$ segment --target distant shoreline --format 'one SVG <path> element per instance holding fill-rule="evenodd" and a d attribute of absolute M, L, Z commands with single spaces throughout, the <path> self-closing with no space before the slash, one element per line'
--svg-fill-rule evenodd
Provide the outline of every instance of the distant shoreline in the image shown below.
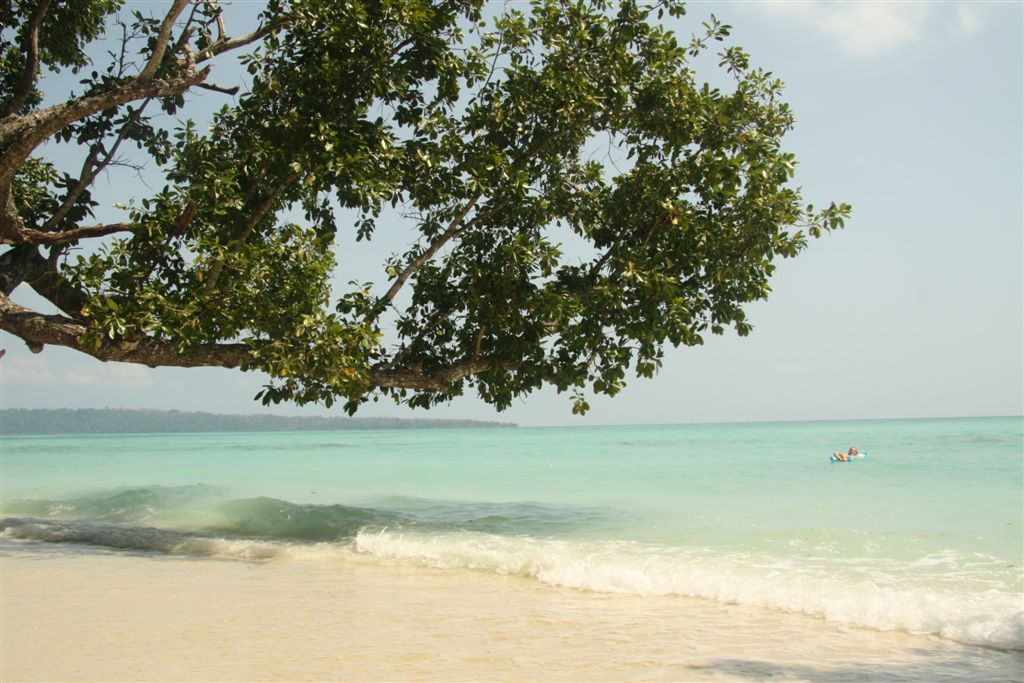
<path fill-rule="evenodd" d="M 105 408 L 99 409 L 0 409 L 0 435 L 43 435 L 246 432 L 325 431 L 393 429 L 517 428 L 518 424 L 489 421 L 442 419 L 411 419 L 403 418 L 258 415 L 235 415 L 167 410 Z"/>

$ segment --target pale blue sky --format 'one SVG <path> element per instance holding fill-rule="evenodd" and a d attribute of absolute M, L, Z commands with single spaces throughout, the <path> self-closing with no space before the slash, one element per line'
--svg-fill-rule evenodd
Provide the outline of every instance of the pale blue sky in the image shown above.
<path fill-rule="evenodd" d="M 365 406 L 360 415 L 501 419 L 531 425 L 925 417 L 1021 414 L 1024 410 L 1024 92 L 1024 5 L 1020 2 L 807 2 L 692 3 L 676 30 L 688 36 L 711 12 L 734 27 L 733 42 L 749 50 L 753 62 L 781 77 L 799 122 L 785 145 L 798 159 L 797 183 L 811 202 L 847 201 L 855 211 L 845 230 L 816 241 L 796 260 L 781 261 L 769 300 L 748 307 L 755 328 L 750 337 L 709 337 L 702 348 L 669 350 L 661 373 L 654 380 L 635 380 L 615 399 L 592 399 L 592 412 L 583 418 L 571 416 L 569 399 L 547 390 L 522 399 L 501 415 L 472 396 L 431 411 L 410 411 L 385 401 Z M 34 356 L 16 339 L 4 333 L 0 406 L 5 407 L 142 407 L 250 414 L 267 410 L 251 399 L 263 383 L 261 375 L 224 370 L 156 369 L 102 362 L 53 346 Z M 394 225 L 381 251 L 401 249 L 405 228 Z M 276 413 L 323 413 L 323 408 L 275 406 Z M 375 276 L 343 268 L 337 281 Z M 256 3 L 238 3 L 233 11 L 255 13 Z"/>

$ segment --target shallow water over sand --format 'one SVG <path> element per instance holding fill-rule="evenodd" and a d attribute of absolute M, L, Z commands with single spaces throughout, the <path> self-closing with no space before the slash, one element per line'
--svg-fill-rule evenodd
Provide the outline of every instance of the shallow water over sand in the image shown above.
<path fill-rule="evenodd" d="M 5 538 L 103 546 L 131 551 L 225 559 L 321 562 L 332 567 L 360 561 L 462 575 L 468 571 L 529 579 L 565 590 L 647 597 L 689 597 L 822 619 L 848 627 L 933 635 L 981 647 L 1024 650 L 1024 490 L 1024 419 L 1014 418 L 539 429 L 9 437 L 0 434 L 0 532 Z M 867 460 L 831 465 L 829 452 L 854 444 L 871 454 Z"/>
<path fill-rule="evenodd" d="M 4 681 L 505 680 L 656 680 L 737 682 L 762 680 L 826 682 L 861 681 L 1019 681 L 1024 673 L 1024 653 L 967 646 L 940 638 L 842 626 L 812 617 L 680 596 L 617 595 L 568 590 L 517 577 L 478 572 L 381 565 L 376 559 L 354 557 L 330 562 L 298 560 L 252 562 L 113 551 L 92 546 L 2 539 L 2 677 Z"/>

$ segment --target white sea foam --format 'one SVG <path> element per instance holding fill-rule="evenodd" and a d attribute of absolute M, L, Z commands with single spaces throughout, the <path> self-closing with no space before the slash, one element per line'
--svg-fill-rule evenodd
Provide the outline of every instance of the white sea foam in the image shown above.
<path fill-rule="evenodd" d="M 904 563 L 874 560 L 870 565 L 848 559 L 840 562 L 819 558 L 784 559 L 698 548 L 662 547 L 630 542 L 587 542 L 467 532 L 429 533 L 389 529 L 359 532 L 351 543 L 234 538 L 120 524 L 7 517 L 0 522 L 3 537 L 62 543 L 84 543 L 120 549 L 243 560 L 343 561 L 358 557 L 399 564 L 523 576 L 556 586 L 596 592 L 644 595 L 681 595 L 808 614 L 835 622 L 878 629 L 932 634 L 970 644 L 1024 651 L 1024 624 L 1019 575 L 1002 582 L 993 581 L 987 557 L 975 558 L 987 571 L 974 572 L 951 552 Z"/>
<path fill-rule="evenodd" d="M 690 548 L 658 548 L 630 542 L 588 543 L 466 533 L 430 535 L 386 530 L 360 533 L 354 541 L 356 551 L 390 562 L 451 569 L 467 569 L 534 578 L 552 585 L 598 592 L 650 595 L 682 595 L 808 614 L 836 622 L 878 629 L 933 634 L 964 643 L 1008 649 L 1024 649 L 1024 614 L 1020 594 L 1012 585 L 980 591 L 957 589 L 957 581 L 945 581 L 935 576 L 925 580 L 894 565 L 868 572 L 857 572 L 811 560 L 800 562 Z"/>

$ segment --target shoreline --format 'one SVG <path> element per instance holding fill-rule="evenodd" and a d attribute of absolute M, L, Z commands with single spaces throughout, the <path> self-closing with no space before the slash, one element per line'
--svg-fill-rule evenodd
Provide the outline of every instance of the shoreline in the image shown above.
<path fill-rule="evenodd" d="M 820 681 L 886 680 L 939 681 L 1018 681 L 1024 668 L 1024 653 L 965 646 L 935 637 L 848 627 L 809 617 L 680 597 L 662 598 L 601 594 L 562 589 L 513 576 L 389 566 L 368 561 L 318 563 L 295 561 L 252 562 L 111 551 L 100 547 L 1 539 L 0 552 L 0 678 L 4 681 L 92 681 L 549 680 Z"/>

